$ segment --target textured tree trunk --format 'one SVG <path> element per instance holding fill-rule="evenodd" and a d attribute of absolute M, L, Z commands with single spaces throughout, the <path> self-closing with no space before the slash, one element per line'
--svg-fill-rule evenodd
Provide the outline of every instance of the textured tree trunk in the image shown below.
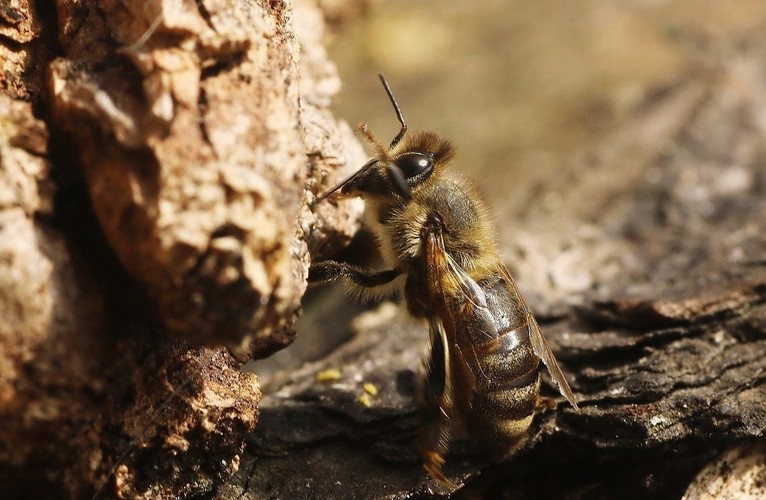
<path fill-rule="evenodd" d="M 256 427 L 260 394 L 258 376 L 238 370 L 243 359 L 267 355 L 291 342 L 308 264 L 307 241 L 325 242 L 330 232 L 337 246 L 354 232 L 359 207 L 326 212 L 327 226 L 305 209 L 309 188 L 330 170 L 362 161 L 362 151 L 346 124 L 337 122 L 327 109 L 340 83 L 320 43 L 323 21 L 314 4 L 301 5 L 301 33 L 290 3 L 257 1 L 19 1 L 0 5 L 0 124 L 0 416 L 0 496 L 188 496 L 204 492 L 237 470 L 245 437 Z"/>

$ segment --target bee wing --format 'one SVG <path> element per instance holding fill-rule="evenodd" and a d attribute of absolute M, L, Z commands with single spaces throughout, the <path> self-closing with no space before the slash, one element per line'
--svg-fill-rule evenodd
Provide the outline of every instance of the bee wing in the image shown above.
<path fill-rule="evenodd" d="M 497 337 L 497 326 L 487 302 L 486 294 L 476 281 L 444 250 L 444 243 L 440 233 L 431 233 L 428 244 L 430 248 L 427 252 L 427 270 L 429 289 L 432 300 L 440 304 L 440 316 L 452 318 L 452 310 L 446 302 L 448 298 L 454 299 L 459 298 L 470 305 L 472 314 L 479 323 L 481 331 L 486 331 L 489 339 Z"/>
<path fill-rule="evenodd" d="M 569 385 L 547 341 L 541 331 L 534 317 L 528 311 L 527 315 L 530 335 L 533 351 L 544 363 L 551 377 L 558 386 L 560 392 L 572 406 L 575 410 L 579 410 L 577 403 Z"/>
<path fill-rule="evenodd" d="M 450 339 L 445 328 L 445 321 L 449 324 L 453 323 L 444 299 L 441 295 L 443 288 L 443 281 L 447 266 L 444 252 L 439 250 L 440 244 L 435 235 L 430 235 L 426 242 L 426 272 L 429 292 L 427 299 L 430 310 L 428 320 L 430 335 L 430 344 L 429 355 L 426 362 L 426 373 L 420 388 L 424 425 L 419 438 L 419 447 L 424 459 L 424 466 L 431 476 L 449 485 L 449 483 L 441 470 L 449 445 L 455 409 L 455 384 L 451 358 L 452 352 Z"/>
<path fill-rule="evenodd" d="M 533 315 L 531 313 L 520 293 L 519 294 L 519 299 L 526 313 L 530 339 L 533 351 L 537 357 L 539 357 L 546 367 L 552 379 L 557 385 L 562 396 L 577 410 L 579 409 L 574 396 L 568 383 L 549 345 Z M 502 265 L 505 277 L 514 288 L 518 289 L 509 272 L 506 267 Z"/>
<path fill-rule="evenodd" d="M 428 291 L 428 301 L 442 325 L 447 346 L 454 365 L 463 368 L 456 376 L 469 378 L 461 381 L 473 388 L 475 384 L 476 374 L 472 373 L 470 365 L 466 361 L 465 355 L 476 356 L 475 352 L 462 353 L 457 344 L 457 323 L 464 323 L 465 317 L 470 317 L 470 328 L 472 332 L 478 332 L 489 341 L 496 340 L 498 336 L 498 325 L 489 307 L 486 293 L 476 281 L 446 252 L 441 231 L 433 230 L 428 235 L 426 242 L 426 272 Z"/>
<path fill-rule="evenodd" d="M 421 398 L 428 425 L 421 435 L 420 447 L 425 459 L 424 464 L 431 475 L 449 485 L 441 470 L 453 428 L 458 422 L 458 391 L 474 387 L 475 379 L 456 342 L 454 306 L 451 302 L 459 298 L 462 304 L 469 302 L 477 313 L 479 320 L 488 319 L 493 329 L 494 324 L 488 308 L 485 294 L 479 286 L 449 255 L 445 250 L 441 233 L 437 229 L 428 233 L 425 244 L 426 280 L 428 288 L 427 300 L 430 310 L 428 319 L 431 339 L 430 355 L 426 363 L 426 376 L 421 387 Z"/>
<path fill-rule="evenodd" d="M 499 326 L 490 309 L 486 292 L 446 251 L 440 230 L 432 230 L 426 239 L 426 273 L 428 289 L 428 301 L 442 325 L 451 361 L 452 384 L 460 393 L 470 394 L 476 387 L 479 380 L 486 377 L 478 360 L 479 356 L 473 343 L 469 343 L 467 350 L 461 350 L 457 342 L 458 330 L 464 335 L 469 332 L 480 343 L 497 343 L 499 338 Z"/>

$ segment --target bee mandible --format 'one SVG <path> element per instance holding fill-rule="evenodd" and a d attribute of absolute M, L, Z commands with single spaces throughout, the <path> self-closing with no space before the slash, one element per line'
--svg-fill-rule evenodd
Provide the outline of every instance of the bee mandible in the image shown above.
<path fill-rule="evenodd" d="M 454 152 L 452 145 L 434 132 L 425 130 L 407 134 L 407 126 L 399 106 L 383 74 L 379 76 L 402 128 L 387 147 L 364 124 L 359 127 L 376 155 L 349 178 L 317 198 L 313 205 L 331 196 L 364 198 L 366 207 L 364 222 L 374 233 L 388 269 L 372 272 L 334 261 L 326 261 L 310 266 L 309 282 L 315 284 L 341 279 L 356 293 L 364 297 L 402 293 L 410 315 L 426 320 L 430 333 L 430 347 L 420 388 L 421 424 L 419 447 L 426 470 L 435 478 L 449 484 L 441 469 L 454 431 L 465 432 L 491 454 L 505 456 L 517 446 L 531 424 L 539 396 L 541 360 L 566 400 L 577 410 L 576 400 L 547 342 L 505 265 L 499 257 L 492 217 L 474 186 L 467 180 L 448 171 Z"/>

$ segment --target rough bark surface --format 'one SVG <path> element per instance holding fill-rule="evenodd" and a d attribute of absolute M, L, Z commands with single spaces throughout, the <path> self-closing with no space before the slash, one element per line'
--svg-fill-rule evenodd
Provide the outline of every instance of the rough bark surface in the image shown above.
<path fill-rule="evenodd" d="M 579 413 L 565 404 L 539 414 L 525 444 L 508 463 L 488 464 L 473 444 L 458 441 L 448 459 L 447 474 L 464 493 L 495 498 L 679 498 L 705 463 L 728 448 L 764 436 L 766 429 L 766 261 L 766 126 L 762 111 L 766 102 L 766 50 L 752 46 L 737 57 L 725 60 L 653 96 L 634 117 L 599 144 L 573 159 L 567 174 L 540 187 L 531 199 L 517 207 L 498 207 L 510 259 L 580 402 Z M 413 443 L 417 428 L 413 395 L 426 335 L 422 327 L 402 319 L 404 312 L 385 305 L 356 322 L 357 336 L 325 359 L 291 374 L 289 381 L 262 401 L 262 419 L 235 479 L 218 492 L 219 498 L 408 498 L 451 491 L 427 478 L 419 466 Z M 719 481 L 728 484 L 745 469 L 763 481 L 763 472 L 745 463 L 736 467 L 719 466 Z M 341 377 L 325 383 L 319 374 L 329 369 L 339 369 Z M 375 384 L 377 395 L 366 393 L 364 383 Z M 534 203 L 545 198 L 556 203 Z"/>
<path fill-rule="evenodd" d="M 308 264 L 308 246 L 341 246 L 355 231 L 360 206 L 326 207 L 319 221 L 305 208 L 312 191 L 342 175 L 339 166 L 360 164 L 365 158 L 348 125 L 337 122 L 326 109 L 340 82 L 320 43 L 323 23 L 315 5 L 304 1 L 294 13 L 291 3 L 258 1 L 81 1 L 29 2 L 23 0 L 0 5 L 0 316 L 0 497 L 186 497 L 207 492 L 237 469 L 245 437 L 256 427 L 260 394 L 258 376 L 240 371 L 241 360 L 270 353 L 291 342 Z"/>
<path fill-rule="evenodd" d="M 283 222 L 297 219 L 305 176 L 303 148 L 298 123 L 298 92 L 295 62 L 298 48 L 291 36 L 288 13 L 283 6 L 222 2 L 100 2 L 98 8 L 59 2 L 59 10 L 68 12 L 58 20 L 72 24 L 78 18 L 77 29 L 65 30 L 61 39 L 65 55 L 52 63 L 49 80 L 55 125 L 75 139 L 92 205 L 106 238 L 129 272 L 147 286 L 165 326 L 190 338 L 238 343 L 253 336 L 268 349 L 263 337 L 269 337 L 276 317 L 289 318 L 303 289 L 300 273 L 293 273 L 290 246 L 296 229 Z"/>

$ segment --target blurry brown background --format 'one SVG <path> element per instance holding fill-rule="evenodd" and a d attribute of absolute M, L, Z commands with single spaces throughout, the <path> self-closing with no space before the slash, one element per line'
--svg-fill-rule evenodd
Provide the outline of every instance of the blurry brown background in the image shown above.
<path fill-rule="evenodd" d="M 386 73 L 411 128 L 431 128 L 451 139 L 458 148 L 457 168 L 473 176 L 497 209 L 525 191 L 525 184 L 555 173 L 573 153 L 624 119 L 650 95 L 706 69 L 716 57 L 736 57 L 739 46 L 766 32 L 766 2 L 759 0 L 652 0 L 586 1 L 535 0 L 487 1 L 480 4 L 451 0 L 406 1 L 392 0 L 371 3 L 367 12 L 335 34 L 330 41 L 331 58 L 336 62 L 344 85 L 337 102 L 338 114 L 354 124 L 364 120 L 385 139 L 393 136 L 399 126 L 375 73 Z"/>

